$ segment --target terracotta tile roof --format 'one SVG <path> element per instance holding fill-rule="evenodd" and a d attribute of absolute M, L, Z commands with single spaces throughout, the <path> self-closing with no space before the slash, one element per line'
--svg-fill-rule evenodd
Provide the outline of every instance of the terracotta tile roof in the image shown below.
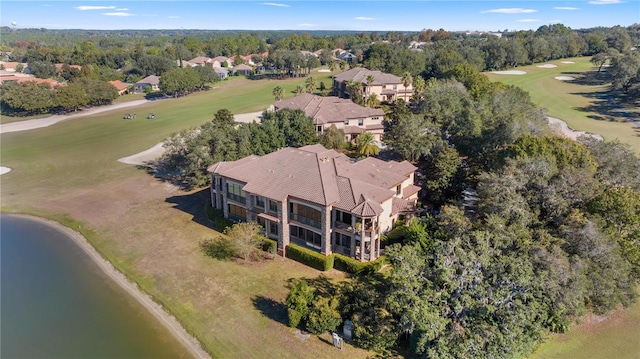
<path fill-rule="evenodd" d="M 415 203 L 412 201 L 395 197 L 392 200 L 392 214 L 394 214 L 406 212 L 411 212 L 415 211 Z"/>
<path fill-rule="evenodd" d="M 415 167 L 396 162 L 387 162 L 375 159 L 354 162 L 348 157 L 333 150 L 328 150 L 319 144 L 298 148 L 285 148 L 263 156 L 250 156 L 233 162 L 219 162 L 209 167 L 208 171 L 245 184 L 243 189 L 248 192 L 284 202 L 289 196 L 325 206 L 332 205 L 339 209 L 366 216 L 373 216 L 384 212 L 381 204 L 394 196 L 396 191 L 389 188 L 407 179 L 411 172 L 401 175 L 397 173 L 399 168 L 407 169 Z"/>
<path fill-rule="evenodd" d="M 200 56 L 197 57 L 188 61 L 190 63 L 199 64 L 197 65 L 202 65 L 212 61 L 212 59 L 208 57 Z"/>
<path fill-rule="evenodd" d="M 62 86 L 66 86 L 66 84 L 65 83 L 61 83 L 53 79 L 49 78 L 45 79 L 32 77 L 16 77 L 16 81 L 19 83 L 31 82 L 35 82 L 37 84 L 41 84 L 45 83 L 50 85 L 52 87 Z"/>
<path fill-rule="evenodd" d="M 347 125 L 349 126 L 344 126 L 343 130 L 345 134 L 359 134 L 366 131 L 364 130 L 366 129 L 357 126 L 353 126 Z"/>
<path fill-rule="evenodd" d="M 378 203 L 369 199 L 362 198 L 361 203 L 354 208 L 351 212 L 359 216 L 366 217 L 372 217 L 380 214 L 384 211 L 381 205 Z"/>
<path fill-rule="evenodd" d="M 107 81 L 111 84 L 119 91 L 127 89 L 130 85 L 123 82 L 119 80 L 116 80 L 112 81 Z"/>
<path fill-rule="evenodd" d="M 324 97 L 306 93 L 289 99 L 278 101 L 274 104 L 276 111 L 283 108 L 300 109 L 304 111 L 307 116 L 314 118 L 314 124 L 318 125 L 343 122 L 348 119 L 356 119 L 370 117 L 380 117 L 381 123 L 385 112 L 381 109 L 377 109 L 361 106 L 348 99 L 344 99 L 333 96 L 328 96 Z"/>
<path fill-rule="evenodd" d="M 157 85 L 159 84 L 160 76 L 150 75 L 135 83 L 138 84 L 148 84 Z"/>
<path fill-rule="evenodd" d="M 17 66 L 22 63 L 18 62 L 8 62 L 0 61 L 0 64 L 3 65 L 5 70 L 15 70 L 16 66 Z"/>
<path fill-rule="evenodd" d="M 367 83 L 367 78 L 369 75 L 373 75 L 375 79 L 372 85 L 395 84 L 401 84 L 402 80 L 400 77 L 390 74 L 379 71 L 375 71 L 369 70 L 365 68 L 360 67 L 356 67 L 336 75 L 332 78 L 339 82 L 344 82 L 348 81 L 352 79 L 357 82 L 360 82 L 366 85 Z"/>
<path fill-rule="evenodd" d="M 415 185 L 411 185 L 404 188 L 402 194 L 403 198 L 405 199 L 409 197 L 414 194 L 418 193 L 420 191 L 421 187 Z"/>
<path fill-rule="evenodd" d="M 234 72 L 235 71 L 242 70 L 252 70 L 254 69 L 250 66 L 245 64 L 240 64 L 238 65 L 233 67 Z"/>

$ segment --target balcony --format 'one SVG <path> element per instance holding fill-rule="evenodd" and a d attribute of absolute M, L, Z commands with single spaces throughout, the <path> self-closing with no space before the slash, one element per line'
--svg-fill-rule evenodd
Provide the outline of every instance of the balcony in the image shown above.
<path fill-rule="evenodd" d="M 320 229 L 321 227 L 321 222 L 296 214 L 290 213 L 289 218 L 294 221 L 314 227 Z"/>
<path fill-rule="evenodd" d="M 237 195 L 232 193 L 227 193 L 227 199 L 232 200 L 236 202 L 240 203 L 244 205 L 246 202 L 246 197 Z"/>
<path fill-rule="evenodd" d="M 348 231 L 352 231 L 353 229 L 354 228 L 350 224 L 338 221 L 336 221 L 334 225 L 335 227 L 335 228 Z"/>

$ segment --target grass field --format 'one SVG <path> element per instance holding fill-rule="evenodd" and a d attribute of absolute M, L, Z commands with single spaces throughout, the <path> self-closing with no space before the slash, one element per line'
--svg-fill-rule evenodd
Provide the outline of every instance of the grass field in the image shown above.
<path fill-rule="evenodd" d="M 626 102 L 619 98 L 614 98 L 609 90 L 609 79 L 605 73 L 598 73 L 589 61 L 589 56 L 568 59 L 549 61 L 558 67 L 552 68 L 540 68 L 534 65 L 518 67 L 517 70 L 527 71 L 526 75 L 509 75 L 486 73 L 491 81 L 500 81 L 507 84 L 518 86 L 529 92 L 534 103 L 547 109 L 549 115 L 566 121 L 570 128 L 602 135 L 607 140 L 617 139 L 630 145 L 640 155 L 640 128 L 635 128 L 629 120 L 620 110 L 624 108 L 630 118 L 640 121 L 640 98 L 633 102 Z M 562 81 L 554 78 L 558 76 L 564 76 L 575 77 L 574 81 Z M 620 106 L 615 106 L 609 101 L 610 96 Z"/>
<path fill-rule="evenodd" d="M 566 334 L 553 336 L 532 355 L 529 359 L 564 359 L 569 358 L 592 359 L 605 359 L 609 358 L 624 359 L 640 358 L 640 302 L 636 302 L 633 306 L 623 311 L 619 311 L 607 318 L 601 318 L 593 317 L 592 323 L 583 323 L 573 328 Z M 597 321 L 603 319 L 602 323 Z"/>
<path fill-rule="evenodd" d="M 290 279 L 299 277 L 316 278 L 321 272 L 283 258 L 255 264 L 216 261 L 203 255 L 198 247 L 198 241 L 218 235 L 202 215 L 207 196 L 206 191 L 184 192 L 147 174 L 144 170 L 117 162 L 118 158 L 136 153 L 152 146 L 176 131 L 209 121 L 218 109 L 227 108 L 236 113 L 263 110 L 273 102 L 272 89 L 278 85 L 285 87 L 287 98 L 294 95 L 290 92 L 305 79 L 257 81 L 236 78 L 217 84 L 217 88 L 178 99 L 155 101 L 135 109 L 137 113 L 155 112 L 156 119 L 122 120 L 122 110 L 69 120 L 44 128 L 0 135 L 2 165 L 13 169 L 1 177 L 1 211 L 28 213 L 56 220 L 82 232 L 100 253 L 179 319 L 188 331 L 196 336 L 213 357 L 236 358 L 272 357 L 285 358 L 363 358 L 371 353 L 348 346 L 343 352 L 333 349 L 328 335 L 300 341 L 286 325 L 286 311 L 281 304 L 288 291 L 287 286 Z M 342 273 L 328 273 L 329 278 L 341 279 Z M 329 80 L 323 72 L 317 79 Z"/>
<path fill-rule="evenodd" d="M 122 121 L 122 112 L 135 112 L 131 109 L 110 112 L 65 121 L 46 128 L 0 135 L 2 165 L 13 169 L 0 177 L 0 209 L 4 212 L 23 212 L 54 219 L 82 232 L 100 253 L 178 318 L 189 332 L 197 337 L 215 358 L 364 358 L 373 354 L 347 346 L 342 352 L 333 348 L 327 335 L 302 341 L 285 325 L 286 311 L 281 304 L 286 295 L 289 279 L 299 277 L 316 278 L 320 272 L 283 258 L 253 264 L 217 261 L 203 256 L 198 247 L 198 241 L 218 235 L 204 218 L 203 208 L 207 197 L 206 190 L 184 192 L 147 174 L 144 170 L 117 162 L 118 158 L 131 155 L 146 149 L 168 137 L 171 133 L 210 121 L 217 109 L 226 108 L 235 113 L 261 111 L 273 102 L 272 90 L 277 84 L 286 88 L 286 97 L 293 97 L 293 90 L 303 79 L 252 81 L 238 77 L 215 85 L 214 89 L 177 99 L 155 101 L 135 109 L 138 114 L 154 112 L 157 119 Z M 640 305 L 620 314 L 624 320 L 635 320 L 635 326 L 611 322 L 618 332 L 587 339 L 604 347 L 618 345 L 616 333 L 624 333 L 629 337 L 638 334 Z M 541 349 L 541 353 L 567 347 L 557 337 Z M 330 74 L 316 72 L 315 77 L 330 86 Z M 568 333 L 567 338 L 581 338 L 579 328 Z M 344 278 L 339 272 L 325 274 L 332 280 Z M 564 357 L 581 357 L 565 350 Z"/>

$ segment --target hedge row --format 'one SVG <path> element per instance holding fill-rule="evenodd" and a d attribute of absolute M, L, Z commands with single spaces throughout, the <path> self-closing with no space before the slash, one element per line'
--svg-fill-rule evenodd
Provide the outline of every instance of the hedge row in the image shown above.
<path fill-rule="evenodd" d="M 205 213 L 206 217 L 214 223 L 214 226 L 218 231 L 223 232 L 226 228 L 231 226 L 236 223 L 224 217 L 223 211 L 212 207 L 210 204 L 205 204 Z"/>
<path fill-rule="evenodd" d="M 327 256 L 302 247 L 294 244 L 289 244 L 286 248 L 286 257 L 302 263 L 319 270 L 323 271 L 327 271 L 333 268 L 334 262 L 334 255 Z"/>
<path fill-rule="evenodd" d="M 377 272 L 387 262 L 386 257 L 383 256 L 371 262 L 361 262 L 357 260 L 341 254 L 333 254 L 328 256 L 294 244 L 289 244 L 286 248 L 286 257 L 294 260 L 319 270 L 327 271 L 333 268 L 351 274 L 365 274 Z M 274 246 L 278 245 L 272 240 Z"/>
<path fill-rule="evenodd" d="M 353 258 L 340 254 L 334 254 L 335 259 L 334 262 L 334 268 L 338 270 L 352 274 L 364 274 L 377 272 L 386 262 L 386 258 L 383 256 L 371 262 L 361 262 Z"/>

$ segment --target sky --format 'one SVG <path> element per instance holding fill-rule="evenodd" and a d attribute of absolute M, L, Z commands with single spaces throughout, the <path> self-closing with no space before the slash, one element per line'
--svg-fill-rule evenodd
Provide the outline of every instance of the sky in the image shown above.
<path fill-rule="evenodd" d="M 226 1 L 143 1 L 139 0 L 129 1 L 60 1 L 0 0 L 0 25 L 21 28 L 115 30 L 128 29 L 276 30 L 345 30 L 368 31 L 419 31 L 423 29 L 444 29 L 448 31 L 473 31 L 534 30 L 543 25 L 561 23 L 574 29 L 619 25 L 626 26 L 640 22 L 640 0 L 593 0 L 571 1 L 540 0 L 536 1 L 460 0 L 422 0 L 404 1 L 376 0 L 307 1 L 303 0 L 287 1 L 250 1 L 246 0 Z"/>

